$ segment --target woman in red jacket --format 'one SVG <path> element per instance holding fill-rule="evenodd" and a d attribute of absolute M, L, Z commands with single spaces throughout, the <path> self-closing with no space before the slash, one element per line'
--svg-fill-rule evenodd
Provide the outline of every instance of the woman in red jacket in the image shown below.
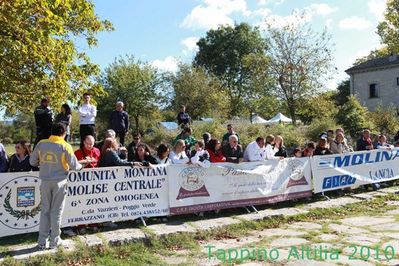
<path fill-rule="evenodd" d="M 226 162 L 226 159 L 222 152 L 221 144 L 219 140 L 215 139 L 211 139 L 208 144 L 208 146 L 207 150 L 210 156 L 210 161 L 211 163 L 215 163 Z"/>

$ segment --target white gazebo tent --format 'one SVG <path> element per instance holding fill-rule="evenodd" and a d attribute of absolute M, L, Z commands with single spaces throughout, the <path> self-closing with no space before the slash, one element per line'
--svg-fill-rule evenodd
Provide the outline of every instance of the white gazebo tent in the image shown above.
<path fill-rule="evenodd" d="M 268 121 L 257 115 L 253 115 L 252 118 L 252 123 L 255 124 L 268 124 Z"/>
<path fill-rule="evenodd" d="M 291 119 L 287 117 L 281 113 L 279 113 L 274 116 L 274 117 L 267 121 L 267 124 L 285 123 L 292 123 L 292 119 Z"/>

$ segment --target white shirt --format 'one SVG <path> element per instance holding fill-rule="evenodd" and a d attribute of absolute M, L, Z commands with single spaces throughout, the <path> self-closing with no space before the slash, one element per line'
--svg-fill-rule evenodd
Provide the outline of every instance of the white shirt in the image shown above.
<path fill-rule="evenodd" d="M 275 157 L 275 153 L 277 153 L 279 149 L 277 148 L 273 148 L 273 146 L 269 144 L 267 144 L 265 148 L 265 158 L 266 160 L 273 159 L 277 159 L 280 157 Z"/>
<path fill-rule="evenodd" d="M 244 153 L 244 161 L 263 161 L 265 160 L 266 152 L 265 148 L 263 146 L 261 149 L 256 141 L 252 141 L 254 142 L 249 143 Z"/>
<path fill-rule="evenodd" d="M 97 112 L 96 107 L 90 104 L 83 104 L 79 107 L 78 111 L 80 116 L 80 125 L 86 125 L 95 124 L 95 119 Z"/>
<path fill-rule="evenodd" d="M 200 160 L 200 156 L 203 156 L 204 152 L 205 153 L 207 152 L 204 150 L 199 150 L 201 151 L 196 151 L 195 155 L 191 158 L 191 162 L 194 164 L 198 164 L 200 166 L 205 168 L 209 168 L 211 164 L 209 160 L 205 159 L 205 160 L 201 162 Z"/>
<path fill-rule="evenodd" d="M 175 151 L 171 151 L 169 155 L 170 163 L 173 164 L 187 164 L 189 161 L 189 159 L 186 154 L 185 151 L 183 151 L 180 153 L 176 154 Z"/>

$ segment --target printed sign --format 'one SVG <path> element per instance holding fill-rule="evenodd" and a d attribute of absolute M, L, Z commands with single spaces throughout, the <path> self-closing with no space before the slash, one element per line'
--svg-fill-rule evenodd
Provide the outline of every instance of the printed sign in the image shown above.
<path fill-rule="evenodd" d="M 169 190 L 170 210 L 171 214 L 176 214 L 189 213 L 235 207 L 272 203 L 286 200 L 311 196 L 311 176 L 309 158 L 290 158 L 282 160 L 270 160 L 263 162 L 252 162 L 236 164 L 228 163 L 222 163 L 214 164 L 209 168 L 203 168 L 198 166 L 176 165 L 169 168 L 169 180 L 170 184 L 180 184 L 176 186 L 169 185 Z"/>
<path fill-rule="evenodd" d="M 314 190 L 315 193 L 326 191 L 339 189 L 356 185 L 359 185 L 375 183 L 397 179 L 399 178 L 399 149 L 396 148 L 391 150 L 382 150 L 362 151 L 353 153 L 332 155 L 318 156 L 313 157 L 311 162 L 313 178 Z"/>
<path fill-rule="evenodd" d="M 111 221 L 131 220 L 141 217 L 163 216 L 169 215 L 167 171 L 166 166 L 157 166 L 153 168 L 137 168 L 119 167 L 86 169 L 79 171 L 71 171 L 68 175 L 68 184 L 66 202 L 63 215 L 62 226 L 70 226 Z M 40 219 L 40 182 L 38 171 L 28 173 L 13 173 L 1 174 L 0 183 L 0 237 L 3 236 L 38 231 Z"/>

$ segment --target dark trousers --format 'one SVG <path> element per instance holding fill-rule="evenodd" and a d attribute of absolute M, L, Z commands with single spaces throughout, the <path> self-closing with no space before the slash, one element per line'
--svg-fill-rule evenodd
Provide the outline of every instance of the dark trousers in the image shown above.
<path fill-rule="evenodd" d="M 36 138 L 34 144 L 35 147 L 39 141 L 44 139 L 48 139 L 50 137 L 51 133 L 51 131 L 44 131 L 37 133 Z"/>
<path fill-rule="evenodd" d="M 120 132 L 116 132 L 116 137 L 119 137 L 120 139 L 120 143 L 123 147 L 124 146 L 125 140 L 126 131 L 118 131 Z"/>
<path fill-rule="evenodd" d="M 96 137 L 95 126 L 94 124 L 89 124 L 91 125 L 80 125 L 80 134 L 81 142 L 82 144 L 84 140 L 87 135 L 92 135 L 96 141 Z"/>

